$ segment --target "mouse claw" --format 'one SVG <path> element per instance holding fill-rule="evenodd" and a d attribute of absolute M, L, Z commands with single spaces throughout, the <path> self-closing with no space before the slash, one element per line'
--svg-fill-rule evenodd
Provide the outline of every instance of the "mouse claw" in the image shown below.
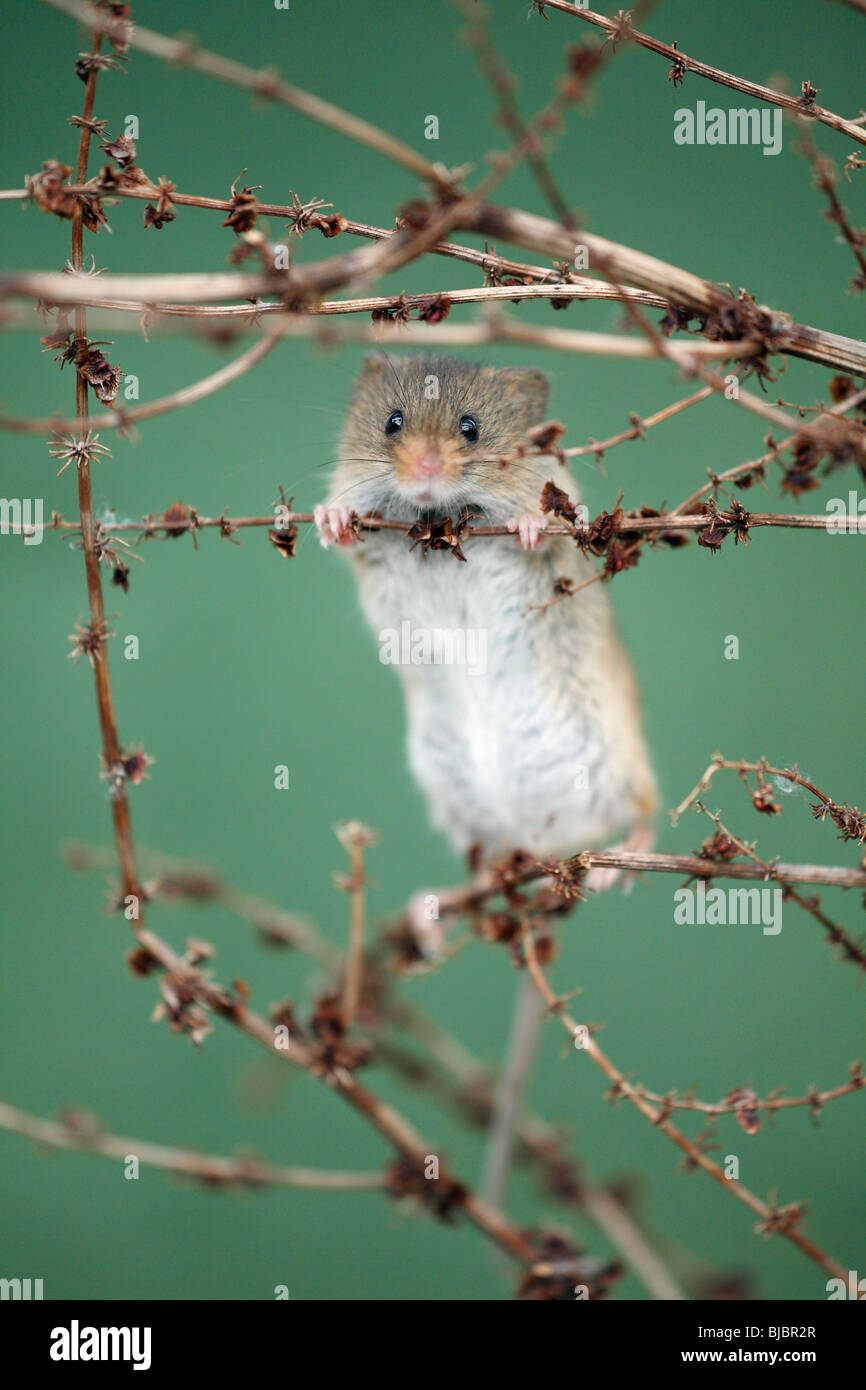
<path fill-rule="evenodd" d="M 342 547 L 353 545 L 358 539 L 351 524 L 351 509 L 344 507 L 329 507 L 319 503 L 314 509 L 314 522 L 318 531 L 321 545 L 326 549 L 334 543 Z"/>
<path fill-rule="evenodd" d="M 522 549 L 527 551 L 536 549 L 540 542 L 541 534 L 548 524 L 546 516 L 535 512 L 525 512 L 508 520 L 507 525 L 509 531 L 518 534 L 519 543 Z"/>

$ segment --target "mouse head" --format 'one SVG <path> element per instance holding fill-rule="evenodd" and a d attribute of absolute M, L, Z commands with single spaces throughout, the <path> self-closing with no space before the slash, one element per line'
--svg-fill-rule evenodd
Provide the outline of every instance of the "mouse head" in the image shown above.
<path fill-rule="evenodd" d="M 444 507 L 480 500 L 492 489 L 501 492 L 508 488 L 507 470 L 479 455 L 511 455 L 532 426 L 543 421 L 549 388 L 545 376 L 535 369 L 480 366 L 440 355 L 393 360 L 380 353 L 367 356 L 356 384 L 343 439 L 344 464 L 357 473 L 359 465 L 374 466 L 382 476 L 382 492 L 421 508 Z"/>

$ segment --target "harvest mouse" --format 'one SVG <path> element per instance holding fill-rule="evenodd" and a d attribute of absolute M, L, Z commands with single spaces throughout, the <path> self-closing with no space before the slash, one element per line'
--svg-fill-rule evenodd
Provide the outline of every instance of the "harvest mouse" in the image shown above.
<path fill-rule="evenodd" d="M 602 584 L 595 584 L 540 613 L 527 610 L 552 598 L 555 580 L 565 576 L 578 585 L 595 571 L 569 535 L 542 535 L 547 522 L 538 500 L 548 479 L 578 503 L 577 489 L 566 468 L 555 458 L 530 454 L 505 464 L 479 456 L 513 456 L 545 416 L 549 383 L 538 369 L 482 366 L 436 355 L 392 361 L 383 354 L 365 358 L 347 414 L 328 500 L 314 512 L 322 544 L 343 547 L 355 570 L 362 608 L 380 643 L 381 658 L 397 633 L 398 669 L 406 698 L 409 764 L 427 799 L 432 817 L 461 853 L 478 846 L 483 863 L 520 848 L 540 856 L 563 857 L 607 842 L 622 832 L 633 847 L 649 845 L 657 795 L 643 735 L 635 680 Z M 400 520 L 455 518 L 467 507 L 482 525 L 506 525 L 513 534 L 466 541 L 467 562 L 411 545 L 399 531 L 377 530 L 355 535 L 350 512 Z M 514 1033 L 525 1035 L 526 1013 L 538 1008 L 524 1000 Z M 487 1195 L 498 1199 L 496 1175 L 492 1175 Z M 525 1071 L 525 1037 L 522 1058 L 510 1060 Z M 607 886 L 603 873 L 590 886 Z"/>

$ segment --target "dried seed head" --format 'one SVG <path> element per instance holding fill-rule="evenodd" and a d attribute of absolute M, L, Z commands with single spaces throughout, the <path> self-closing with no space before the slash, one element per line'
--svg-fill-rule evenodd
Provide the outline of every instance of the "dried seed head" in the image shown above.
<path fill-rule="evenodd" d="M 89 464 L 103 457 L 112 457 L 110 448 L 99 443 L 99 435 L 88 429 L 86 436 L 79 438 L 57 435 L 48 445 L 50 455 L 57 460 L 63 460 L 58 476 L 74 461 L 79 468 L 83 462 Z"/>

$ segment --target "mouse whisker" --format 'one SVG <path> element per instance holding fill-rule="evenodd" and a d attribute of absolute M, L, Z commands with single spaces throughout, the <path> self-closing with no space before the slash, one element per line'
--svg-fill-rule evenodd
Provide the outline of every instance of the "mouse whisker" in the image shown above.
<path fill-rule="evenodd" d="M 396 385 L 399 403 L 406 409 L 407 402 L 403 392 L 398 374 L 389 355 L 382 347 L 377 350 L 381 352 L 393 376 Z"/>

